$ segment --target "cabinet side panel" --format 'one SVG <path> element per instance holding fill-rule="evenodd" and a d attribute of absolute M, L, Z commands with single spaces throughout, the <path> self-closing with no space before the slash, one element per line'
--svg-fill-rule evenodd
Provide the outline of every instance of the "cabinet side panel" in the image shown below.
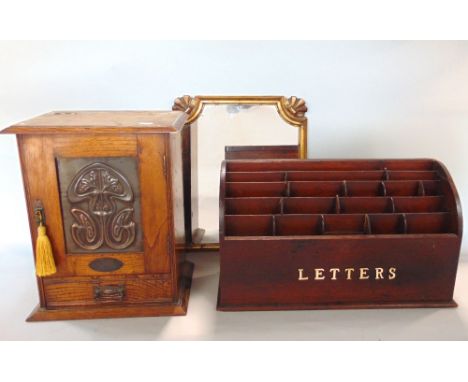
<path fill-rule="evenodd" d="M 185 240 L 184 221 L 184 207 L 183 190 L 182 167 L 181 135 L 178 133 L 170 134 L 169 144 L 170 142 L 170 166 L 171 186 L 172 204 L 173 208 L 174 230 L 176 244 L 184 244 Z"/>
<path fill-rule="evenodd" d="M 184 249 L 186 240 L 184 222 L 184 199 L 183 176 L 182 138 L 180 133 L 174 133 L 169 135 L 170 165 L 170 194 L 173 213 L 172 217 L 173 223 L 174 240 L 175 244 L 173 247 L 175 258 L 174 265 L 176 270 L 175 274 L 174 285 L 179 285 L 179 278 L 182 277 L 180 273 L 181 268 L 181 264 L 185 259 L 185 251 Z"/>

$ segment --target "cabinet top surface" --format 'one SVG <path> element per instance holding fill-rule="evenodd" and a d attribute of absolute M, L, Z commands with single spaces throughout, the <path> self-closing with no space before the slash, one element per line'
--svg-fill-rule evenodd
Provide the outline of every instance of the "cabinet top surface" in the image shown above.
<path fill-rule="evenodd" d="M 185 113 L 177 111 L 54 111 L 13 125 L 3 130 L 2 133 L 21 134 L 54 134 L 65 133 L 69 134 L 82 133 L 167 133 L 179 131 L 183 126 L 187 118 Z"/>

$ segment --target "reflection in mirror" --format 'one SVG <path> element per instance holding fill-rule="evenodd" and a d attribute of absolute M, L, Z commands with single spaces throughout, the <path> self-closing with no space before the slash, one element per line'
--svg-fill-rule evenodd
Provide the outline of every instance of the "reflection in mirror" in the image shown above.
<path fill-rule="evenodd" d="M 307 109 L 304 100 L 296 97 L 268 96 L 198 96 L 192 97 L 187 95 L 174 100 L 173 110 L 183 111 L 189 115 L 187 122 L 189 128 L 185 133 L 185 141 L 184 199 L 186 214 L 186 234 L 188 238 L 187 249 L 219 249 L 219 188 L 221 163 L 225 158 L 225 148 L 229 146 L 229 158 L 307 158 L 307 119 L 305 115 Z"/>
<path fill-rule="evenodd" d="M 196 122 L 192 124 L 191 135 L 192 149 L 197 143 L 197 150 L 192 150 L 192 169 L 196 164 L 196 169 L 192 173 L 192 191 L 198 195 L 198 200 L 191 210 L 198 209 L 198 220 L 196 212 L 193 217 L 199 221 L 192 220 L 193 227 L 199 227 L 205 230 L 203 242 L 208 243 L 219 243 L 219 184 L 221 163 L 224 158 L 225 146 L 266 145 L 298 145 L 298 128 L 288 124 L 279 116 L 275 105 L 250 105 L 234 104 L 232 105 L 206 105 L 202 113 Z"/>

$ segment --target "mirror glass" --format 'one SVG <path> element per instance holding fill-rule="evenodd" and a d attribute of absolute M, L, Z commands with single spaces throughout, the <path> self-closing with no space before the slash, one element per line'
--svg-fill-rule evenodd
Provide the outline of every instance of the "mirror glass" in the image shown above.
<path fill-rule="evenodd" d="M 196 121 L 192 123 L 191 129 L 192 163 L 192 193 L 198 196 L 198 201 L 192 199 L 192 227 L 204 229 L 203 243 L 219 243 L 219 187 L 221 162 L 225 159 L 225 146 L 244 146 L 297 145 L 299 138 L 299 129 L 285 122 L 279 114 L 275 105 L 235 104 L 229 104 L 213 105 L 207 104 Z"/>

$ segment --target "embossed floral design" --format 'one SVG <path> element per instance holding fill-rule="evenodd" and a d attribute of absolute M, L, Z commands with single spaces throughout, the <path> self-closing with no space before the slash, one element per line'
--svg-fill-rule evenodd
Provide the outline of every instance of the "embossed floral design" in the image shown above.
<path fill-rule="evenodd" d="M 135 223 L 133 219 L 134 210 L 131 204 L 134 198 L 132 189 L 125 176 L 111 166 L 101 163 L 94 163 L 81 169 L 74 177 L 68 189 L 67 195 L 72 206 L 71 213 L 75 219 L 71 229 L 72 238 L 79 247 L 86 250 L 94 250 L 100 248 L 104 243 L 112 249 L 124 249 L 131 245 L 135 239 Z M 118 210 L 117 200 L 125 204 L 125 208 Z M 87 208 L 83 208 L 83 202 L 87 202 Z"/>

